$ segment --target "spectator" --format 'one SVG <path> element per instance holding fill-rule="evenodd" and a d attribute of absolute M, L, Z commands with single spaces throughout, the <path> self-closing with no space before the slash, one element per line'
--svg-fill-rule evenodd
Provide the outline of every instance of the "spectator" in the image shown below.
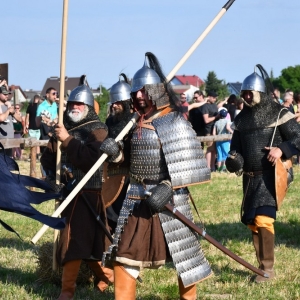
<path fill-rule="evenodd" d="M 244 103 L 242 99 L 237 99 L 236 105 L 235 116 L 236 117 L 241 111 L 243 109 Z"/>
<path fill-rule="evenodd" d="M 232 134 L 233 132 L 231 128 L 230 129 L 231 121 L 227 119 L 227 115 L 229 115 L 226 109 L 224 108 L 223 108 L 219 111 L 220 119 L 215 122 L 213 129 L 213 135 Z M 224 171 L 225 173 L 226 169 L 225 162 L 229 151 L 230 145 L 230 141 L 217 141 L 216 143 L 217 157 L 217 164 L 218 170 L 219 172 Z"/>
<path fill-rule="evenodd" d="M 25 126 L 24 133 L 28 133 L 29 137 L 33 137 L 39 140 L 41 135 L 39 127 L 36 124 L 36 115 L 38 106 L 41 99 L 40 95 L 35 95 L 33 99 L 27 108 L 26 113 Z M 36 158 L 39 159 L 41 154 L 40 153 L 40 146 L 36 147 Z"/>
<path fill-rule="evenodd" d="M 283 101 L 280 97 L 280 92 L 278 88 L 274 88 L 274 90 L 272 94 L 273 99 L 278 101 L 280 104 L 283 104 Z"/>
<path fill-rule="evenodd" d="M 16 104 L 15 107 L 15 113 L 13 119 L 14 134 L 14 138 L 21 138 L 23 133 L 23 124 L 24 124 L 22 115 L 21 110 L 20 104 Z M 12 149 L 12 153 L 13 159 L 18 160 L 18 159 L 22 160 L 23 159 L 22 154 L 23 156 L 23 149 L 19 148 L 21 147 L 17 147 Z M 21 119 L 21 121 L 17 121 L 17 119 Z"/>
<path fill-rule="evenodd" d="M 36 120 L 36 125 L 40 128 L 41 138 L 43 140 L 47 140 L 51 137 L 49 135 L 50 127 L 57 123 L 57 103 L 56 105 L 57 91 L 53 88 L 51 87 L 46 90 L 46 99 L 39 105 L 37 109 Z"/>
<path fill-rule="evenodd" d="M 288 109 L 291 113 L 295 114 L 295 112 L 293 106 L 293 92 L 291 91 L 287 91 L 284 96 L 284 101 L 282 105 Z"/>
<path fill-rule="evenodd" d="M 189 105 L 187 101 L 187 97 L 185 93 L 181 93 L 180 96 L 180 98 L 181 106 L 189 108 L 188 107 Z M 188 119 L 189 112 L 187 111 L 188 112 L 184 112 L 183 115 L 186 120 Z"/>
<path fill-rule="evenodd" d="M 295 102 L 294 106 L 293 106 L 295 114 L 296 121 L 299 123 L 300 123 L 300 93 L 299 93 L 297 94 L 296 94 L 294 98 Z"/>
<path fill-rule="evenodd" d="M 13 138 L 14 138 L 13 117 L 15 113 L 15 109 L 14 108 L 8 100 L 8 95 L 11 94 L 8 89 L 8 86 L 5 79 L 0 82 L 0 139 Z M 10 149 L 6 149 L 5 152 L 8 156 L 12 157 L 12 150 Z M 21 121 L 23 121 L 17 116 L 16 115 L 16 120 Z"/>
<path fill-rule="evenodd" d="M 237 99 L 236 95 L 232 94 L 228 98 L 226 107 L 230 115 L 231 122 L 232 121 L 233 121 L 235 117 L 236 107 Z"/>
<path fill-rule="evenodd" d="M 295 113 L 295 118 L 298 123 L 300 123 L 300 93 L 299 93 L 295 95 L 294 99 L 296 104 L 293 106 Z M 297 161 L 296 163 L 299 167 L 300 165 L 300 156 L 298 153 L 297 156 Z"/>
<path fill-rule="evenodd" d="M 193 128 L 197 135 L 198 136 L 205 136 L 205 124 L 203 119 L 202 108 L 204 106 L 190 110 L 189 113 L 189 120 L 191 123 Z M 202 91 L 197 90 L 197 91 L 194 92 L 194 104 L 205 104 L 206 102 L 205 98 L 204 100 L 204 95 Z M 204 144 L 202 141 L 201 144 L 202 149 L 204 148 Z"/>
<path fill-rule="evenodd" d="M 203 119 L 205 124 L 205 135 L 207 136 L 212 134 L 213 127 L 215 122 L 219 119 L 218 108 L 216 104 L 217 98 L 217 93 L 213 91 L 212 91 L 208 93 L 208 103 L 204 104 L 202 108 Z M 207 146 L 206 157 L 208 168 L 210 168 L 213 173 L 215 170 L 215 164 L 216 154 L 215 143 L 213 142 L 207 142 Z"/>

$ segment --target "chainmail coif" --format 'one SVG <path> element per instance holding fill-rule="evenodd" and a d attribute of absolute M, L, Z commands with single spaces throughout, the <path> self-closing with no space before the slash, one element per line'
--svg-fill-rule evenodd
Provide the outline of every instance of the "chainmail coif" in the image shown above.
<path fill-rule="evenodd" d="M 75 127 L 77 127 L 88 122 L 93 121 L 98 121 L 100 122 L 99 118 L 94 109 L 94 108 L 88 105 L 86 105 L 88 108 L 88 112 L 86 116 L 81 120 L 77 122 L 72 121 L 68 115 L 67 113 L 68 111 L 67 109 L 64 113 L 63 122 L 66 129 L 69 130 Z M 107 127 L 103 124 L 103 128 Z"/>
<path fill-rule="evenodd" d="M 237 115 L 234 121 L 235 126 L 239 131 L 263 128 L 267 127 L 276 122 L 279 112 L 282 108 L 282 106 L 274 101 L 271 96 L 260 92 L 260 96 L 261 100 L 258 104 L 252 107 L 249 107 L 245 105 L 241 112 Z M 281 117 L 289 111 L 284 109 L 281 113 Z"/>

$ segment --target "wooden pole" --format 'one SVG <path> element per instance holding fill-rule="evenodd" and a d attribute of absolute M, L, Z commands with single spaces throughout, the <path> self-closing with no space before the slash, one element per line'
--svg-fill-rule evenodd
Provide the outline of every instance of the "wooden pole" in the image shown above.
<path fill-rule="evenodd" d="M 194 43 L 184 55 L 177 64 L 172 70 L 166 78 L 168 82 L 172 79 L 177 72 L 192 54 L 212 29 L 222 17 L 233 3 L 236 0 L 230 0 L 223 6 L 221 10 L 202 33 Z"/>
<path fill-rule="evenodd" d="M 68 10 L 68 0 L 64 0 L 63 8 L 62 29 L 61 53 L 60 76 L 60 80 L 59 103 L 59 110 L 58 123 L 63 125 L 63 116 L 65 88 L 65 76 L 66 54 L 66 48 L 67 32 Z M 58 141 L 57 146 L 56 169 L 56 184 L 60 184 L 61 158 L 61 152 L 60 148 L 62 142 Z M 55 272 L 57 268 L 56 254 L 58 242 L 58 235 L 59 231 L 54 229 L 53 246 L 53 263 L 52 267 Z M 55 211 L 59 206 L 60 202 L 57 200 L 55 200 Z"/>

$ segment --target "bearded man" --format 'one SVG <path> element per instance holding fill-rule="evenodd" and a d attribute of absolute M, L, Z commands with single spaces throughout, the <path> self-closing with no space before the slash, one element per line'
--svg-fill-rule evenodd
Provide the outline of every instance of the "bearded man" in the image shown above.
<path fill-rule="evenodd" d="M 113 264 L 115 277 L 115 300 L 132 300 L 136 299 L 136 282 L 141 268 L 157 268 L 165 263 L 167 259 L 172 259 L 178 274 L 178 279 L 180 299 L 197 300 L 196 283 L 210 276 L 211 269 L 201 249 L 197 236 L 188 228 L 170 213 L 164 211 L 164 205 L 170 202 L 188 218 L 192 220 L 192 213 L 188 201 L 188 185 L 196 184 L 210 179 L 210 172 L 195 133 L 192 129 L 190 124 L 183 116 L 181 112 L 181 106 L 176 95 L 166 81 L 157 58 L 153 54 L 147 52 L 144 66 L 135 73 L 132 82 L 131 93 L 133 100 L 133 106 L 139 116 L 136 127 L 131 135 L 130 164 L 130 184 L 118 220 L 113 243 L 105 255 L 104 260 Z M 150 67 L 147 65 L 148 57 Z"/>
<path fill-rule="evenodd" d="M 65 184 L 63 192 L 65 197 L 72 191 L 74 179 L 79 182 L 103 153 L 113 156 L 112 160 L 119 161 L 123 158 L 118 146 L 113 140 L 106 139 L 108 132 L 107 126 L 100 121 L 94 109 L 94 98 L 90 89 L 85 85 L 80 85 L 71 92 L 67 104 L 67 108 L 64 114 L 64 124 L 58 124 L 55 129 L 55 133 L 51 138 L 45 151 L 41 158 L 41 162 L 49 178 L 55 174 L 57 140 L 61 141 L 61 161 L 62 169 L 61 182 Z M 99 168 L 69 205 L 65 209 L 62 214 L 66 219 L 67 224 L 65 229 L 61 230 L 57 254 L 57 260 L 63 267 L 61 295 L 60 293 L 59 300 L 72 299 L 75 291 L 76 281 L 81 262 L 85 260 L 94 272 L 96 276 L 98 289 L 103 292 L 109 284 L 113 282 L 113 271 L 102 267 L 100 261 L 103 253 L 109 243 L 92 212 L 85 202 L 86 200 L 108 228 L 104 204 L 101 197 L 102 175 L 102 168 Z"/>
<path fill-rule="evenodd" d="M 244 79 L 241 89 L 241 96 L 245 105 L 243 109 L 234 119 L 234 130 L 229 155 L 226 161 L 226 166 L 228 171 L 243 174 L 243 197 L 241 221 L 250 228 L 252 233 L 253 243 L 260 269 L 269 274 L 269 278 L 263 277 L 259 275 L 254 278 L 255 282 L 260 283 L 267 281 L 275 277 L 274 267 L 274 222 L 276 218 L 276 213 L 277 205 L 276 200 L 275 175 L 275 164 L 278 159 L 288 159 L 299 152 L 300 148 L 300 130 L 299 126 L 295 120 L 294 115 L 273 100 L 272 95 L 273 89 L 266 72 L 261 65 L 257 65 L 262 75 L 262 77 L 255 72 Z"/>
<path fill-rule="evenodd" d="M 111 232 L 114 232 L 122 205 L 125 197 L 129 182 L 129 161 L 130 141 L 127 134 L 123 140 L 124 145 L 123 150 L 124 158 L 124 162 L 120 164 L 108 163 L 110 164 L 105 163 L 104 168 L 103 184 L 102 191 L 102 196 L 107 207 L 107 214 L 108 222 Z M 119 81 L 111 86 L 109 96 L 110 102 L 109 102 L 111 113 L 106 120 L 106 124 L 108 127 L 109 137 L 115 139 L 132 118 L 133 114 L 132 110 L 131 89 L 130 85 L 128 84 L 128 80 L 125 74 L 121 73 L 119 76 Z M 124 80 L 120 80 L 122 76 Z"/>

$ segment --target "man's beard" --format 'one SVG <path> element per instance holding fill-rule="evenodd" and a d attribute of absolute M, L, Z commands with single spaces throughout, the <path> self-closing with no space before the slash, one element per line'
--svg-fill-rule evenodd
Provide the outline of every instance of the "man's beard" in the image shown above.
<path fill-rule="evenodd" d="M 82 113 L 80 110 L 74 108 L 74 109 L 68 111 L 67 114 L 69 117 L 71 121 L 76 123 L 80 121 L 87 116 L 88 110 L 88 106 L 87 108 L 86 104 Z"/>
<path fill-rule="evenodd" d="M 140 102 L 139 103 L 139 99 L 137 99 L 138 103 L 138 107 L 141 109 L 147 108 L 149 106 L 147 102 L 144 100 Z"/>

